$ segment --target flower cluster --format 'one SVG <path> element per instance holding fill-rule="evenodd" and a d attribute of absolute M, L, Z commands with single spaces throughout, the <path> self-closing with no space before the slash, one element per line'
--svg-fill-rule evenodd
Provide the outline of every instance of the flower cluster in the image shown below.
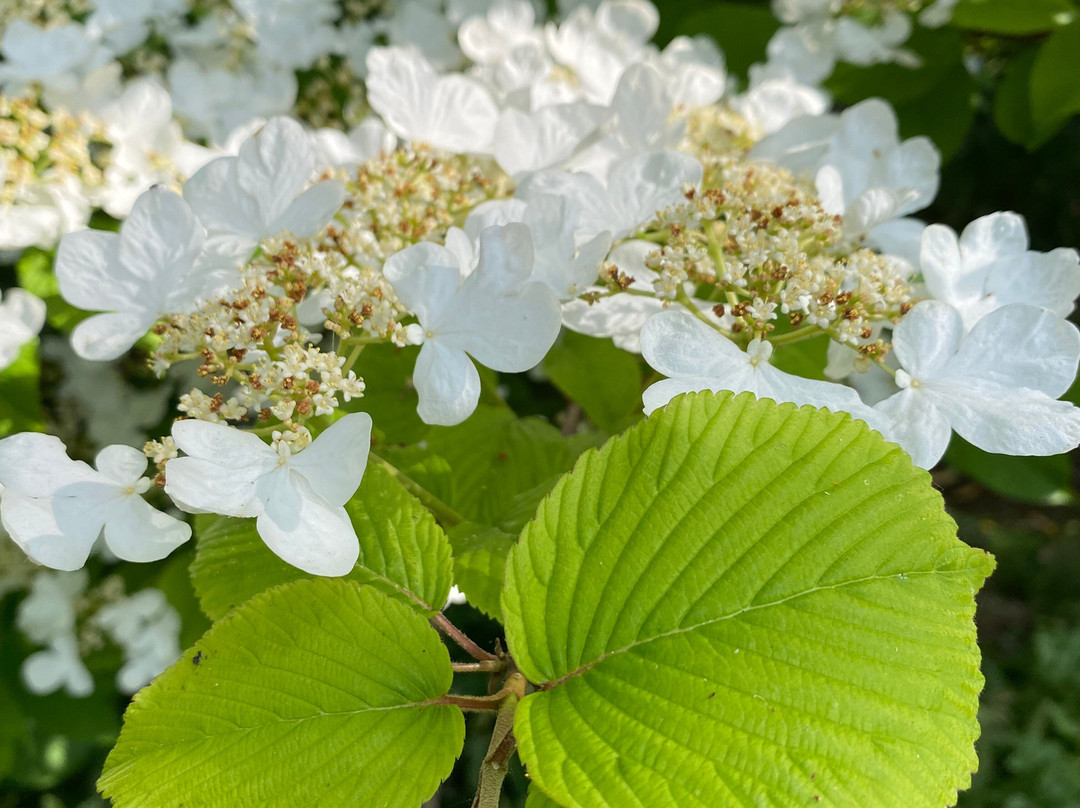
<path fill-rule="evenodd" d="M 1031 252 L 1022 218 L 1003 212 L 975 221 L 962 234 L 912 218 L 938 191 L 940 156 L 928 138 L 900 139 L 892 108 L 875 98 L 833 115 L 820 92 L 781 68 L 757 70 L 746 88 L 733 87 L 710 40 L 679 37 L 662 50 L 649 43 L 659 20 L 646 0 L 607 0 L 546 22 L 523 0 L 476 5 L 451 2 L 349 5 L 236 2 L 212 5 L 193 27 L 172 3 L 125 23 L 169 41 L 168 94 L 139 140 L 105 121 L 110 156 L 102 186 L 133 190 L 117 232 L 84 229 L 62 238 L 54 267 L 64 301 L 93 314 L 72 329 L 71 346 L 85 360 L 145 357 L 157 377 L 189 369 L 170 431 L 145 446 L 103 445 L 94 466 L 69 458 L 59 438 L 22 433 L 0 440 L 0 518 L 14 541 L 36 562 L 67 571 L 81 568 L 99 537 L 119 559 L 161 559 L 191 535 L 185 522 L 153 506 L 169 498 L 181 511 L 253 518 L 264 542 L 285 561 L 313 574 L 345 575 L 358 558 L 357 538 L 344 507 L 362 482 L 372 431 L 357 362 L 369 345 L 418 346 L 404 355 L 426 424 L 458 425 L 477 408 L 483 368 L 505 373 L 525 372 L 542 361 L 564 326 L 635 352 L 664 377 L 644 391 L 647 412 L 692 389 L 730 390 L 847 412 L 899 443 L 925 468 L 937 463 L 954 431 L 988 451 L 1042 456 L 1080 445 L 1080 409 L 1060 400 L 1080 363 L 1080 331 L 1065 320 L 1080 290 L 1080 260 L 1075 251 Z M 255 118 L 289 110 L 297 90 L 274 82 L 329 57 L 336 77 L 363 74 L 371 113 L 347 131 L 310 128 L 289 117 Z M 41 326 L 42 308 L 12 290 L 0 308 L 0 364 Z M 34 37 L 89 36 L 85 60 L 56 71 L 89 82 L 96 59 L 90 24 L 108 5 L 99 2 L 85 24 L 65 22 Z M 143 647 L 142 628 L 161 617 L 149 604 L 140 618 L 106 615 L 100 624 L 119 641 Z M 797 26 L 855 11 L 850 3 L 785 3 L 783 15 Z M 781 370 L 774 360 L 803 342 L 820 361 L 798 375 Z M 885 26 L 913 5 L 879 3 L 864 20 Z M 178 135 L 172 109 L 216 148 L 195 147 Z M 150 108 L 162 87 L 144 83 L 139 96 Z M 62 84 L 34 78 L 55 95 Z M 128 166 L 112 186 L 109 171 Z"/>

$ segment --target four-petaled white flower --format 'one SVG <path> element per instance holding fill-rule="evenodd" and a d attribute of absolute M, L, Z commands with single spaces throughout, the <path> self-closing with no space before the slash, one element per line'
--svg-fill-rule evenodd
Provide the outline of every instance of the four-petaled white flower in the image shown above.
<path fill-rule="evenodd" d="M 769 363 L 773 345 L 759 339 L 752 340 L 744 352 L 715 329 L 685 311 L 669 310 L 655 315 L 646 322 L 641 333 L 642 355 L 652 367 L 669 378 L 652 384 L 643 394 L 646 413 L 650 413 L 679 394 L 702 390 L 742 392 L 748 391 L 759 397 L 828 409 L 835 412 L 846 412 L 876 428 L 882 420 L 864 404 L 854 390 L 839 384 L 799 377 L 783 372 Z"/>
<path fill-rule="evenodd" d="M 358 540 L 344 506 L 357 490 L 365 470 L 370 446 L 371 417 L 365 413 L 353 413 L 341 418 L 298 453 L 291 455 L 288 443 L 282 440 L 274 448 L 252 433 L 221 424 L 194 420 L 176 421 L 171 431 L 176 445 L 187 455 L 167 462 L 165 491 L 181 509 L 193 513 L 206 512 L 239 517 L 257 517 L 256 529 L 267 546 L 284 561 L 314 575 L 341 576 L 351 571 L 359 555 Z"/>
<path fill-rule="evenodd" d="M 544 284 L 530 281 L 534 247 L 528 227 L 515 222 L 501 227 L 490 227 L 480 232 L 477 264 L 474 269 L 448 248 L 425 242 L 411 246 L 389 258 L 383 270 L 402 302 L 419 318 L 423 343 L 412 378 L 419 395 L 418 413 L 426 423 L 448 425 L 460 423 L 474 411 L 480 394 L 480 377 L 469 356 L 488 367 L 504 372 L 522 372 L 539 363 L 555 340 L 561 324 L 558 300 Z"/>
<path fill-rule="evenodd" d="M 460 153 L 490 154 L 494 144 L 494 135 L 499 109 L 489 91 L 479 82 L 460 74 L 439 75 L 425 58 L 416 51 L 399 47 L 373 48 L 367 56 L 368 79 L 367 88 L 369 102 L 395 134 L 408 141 L 425 143 L 435 148 Z"/>
<path fill-rule="evenodd" d="M 45 322 L 46 308 L 44 302 L 35 296 L 19 288 L 13 288 L 0 296 L 0 371 L 10 365 L 18 355 L 21 346 L 34 337 L 41 329 Z"/>
<path fill-rule="evenodd" d="M 98 536 L 104 532 L 105 544 L 115 556 L 128 561 L 147 562 L 162 559 L 191 536 L 187 524 L 154 508 L 141 497 L 152 485 L 151 479 L 142 477 L 148 462 L 143 453 L 129 446 L 115 445 L 104 448 L 95 459 L 96 470 L 81 461 L 71 460 L 58 437 L 35 433 L 21 433 L 0 441 L 0 485 L 5 486 L 0 499 L 0 517 L 7 532 L 32 560 L 55 569 L 74 570 L 83 566 Z"/>
<path fill-rule="evenodd" d="M 466 231 L 474 241 L 486 227 L 518 222 L 526 224 L 531 232 L 534 249 L 532 279 L 545 284 L 562 301 L 574 299 L 597 281 L 601 264 L 608 252 L 611 240 L 607 232 L 601 233 L 579 245 L 575 235 L 582 213 L 572 201 L 555 196 L 539 195 L 527 203 L 517 199 L 495 201 L 478 206 L 466 221 Z"/>
<path fill-rule="evenodd" d="M 212 241 L 225 243 L 224 252 L 239 254 L 251 251 L 260 240 L 288 232 L 299 238 L 313 236 L 330 221 L 345 199 L 345 188 L 339 180 L 325 180 L 308 187 L 315 169 L 315 152 L 309 137 L 300 124 L 288 118 L 274 118 L 257 134 L 242 145 L 238 156 L 224 156 L 212 160 L 186 182 L 183 189 L 184 196 L 205 226 Z"/>
<path fill-rule="evenodd" d="M 536 173 L 528 177 L 517 190 L 517 197 L 528 201 L 540 195 L 554 195 L 572 200 L 583 213 L 578 232 L 579 238 L 590 239 L 603 232 L 609 232 L 614 239 L 624 238 L 654 219 L 657 213 L 685 201 L 684 191 L 687 186 L 697 187 L 701 182 L 703 170 L 700 162 L 692 156 L 681 152 L 664 151 L 637 155 L 613 162 L 603 183 L 590 174 L 549 170 Z"/>
<path fill-rule="evenodd" d="M 925 285 L 934 298 L 950 304 L 959 311 L 968 330 L 991 311 L 1011 303 L 1025 303 L 1042 307 L 1062 317 L 1069 315 L 1080 292 L 1080 257 L 1074 249 L 1061 248 L 1045 253 L 1029 251 L 1027 230 L 1022 216 L 1009 212 L 1000 212 L 979 218 L 968 225 L 959 237 L 949 226 L 938 224 L 929 225 L 922 235 L 920 261 Z"/>
<path fill-rule="evenodd" d="M 954 307 L 940 301 L 924 301 L 916 305 L 895 328 L 892 339 L 893 353 L 903 369 L 895 374 L 901 390 L 874 407 L 889 420 L 882 432 L 907 450 L 917 465 L 930 469 L 946 450 L 952 430 L 985 451 L 1017 455 L 1051 455 L 1068 451 L 1080 444 L 1080 408 L 1056 399 L 1068 389 L 1076 375 L 1080 352 L 1080 333 L 1075 326 L 1042 309 L 1024 304 L 1005 305 L 984 317 L 965 335 L 962 317 Z"/>
<path fill-rule="evenodd" d="M 85 310 L 105 311 L 80 323 L 70 337 L 76 353 L 87 360 L 114 360 L 133 346 L 162 315 L 186 312 L 201 295 L 209 293 L 219 283 L 223 260 L 204 251 L 205 231 L 182 197 L 162 187 L 154 187 L 140 195 L 118 233 L 87 229 L 65 236 L 59 247 L 55 267 L 61 294 L 69 303 Z"/>

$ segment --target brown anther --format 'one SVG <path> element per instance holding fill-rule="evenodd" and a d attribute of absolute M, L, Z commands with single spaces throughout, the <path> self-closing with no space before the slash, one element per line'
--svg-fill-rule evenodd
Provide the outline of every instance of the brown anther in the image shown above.
<path fill-rule="evenodd" d="M 281 385 L 282 389 L 286 390 L 290 390 L 294 389 L 296 378 L 292 376 L 288 376 L 282 379 Z"/>
<path fill-rule="evenodd" d="M 805 318 L 804 314 L 800 312 L 793 312 L 788 315 L 788 318 L 792 328 L 797 328 L 801 325 Z"/>
<path fill-rule="evenodd" d="M 167 333 L 168 329 L 166 325 L 162 323 L 158 323 L 153 327 L 152 332 L 156 335 L 161 336 Z"/>
<path fill-rule="evenodd" d="M 359 312 L 355 311 L 350 311 L 348 317 L 349 321 L 356 327 L 360 327 L 364 323 L 364 318 Z"/>
<path fill-rule="evenodd" d="M 846 308 L 843 313 L 843 319 L 846 320 L 851 321 L 859 319 L 859 314 L 858 310 L 852 307 Z"/>
<path fill-rule="evenodd" d="M 366 318 L 370 317 L 373 313 L 373 306 L 369 303 L 363 303 L 360 309 L 360 313 L 362 317 Z"/>
<path fill-rule="evenodd" d="M 260 326 L 256 326 L 251 328 L 249 335 L 252 340 L 257 342 L 262 340 L 267 336 L 267 330 Z"/>
<path fill-rule="evenodd" d="M 818 298 L 818 302 L 822 305 L 827 305 L 833 302 L 834 298 L 833 294 L 829 292 L 823 292 Z"/>
<path fill-rule="evenodd" d="M 913 304 L 909 302 L 904 302 L 900 304 L 899 310 L 901 315 L 906 315 L 910 311 L 913 306 Z"/>
<path fill-rule="evenodd" d="M 164 472 L 158 472 L 155 476 L 153 482 L 154 486 L 160 488 L 164 488 L 166 484 L 166 477 Z"/>
<path fill-rule="evenodd" d="M 742 331 L 745 327 L 743 323 L 738 321 L 732 324 L 731 329 L 733 333 L 738 333 Z"/>
<path fill-rule="evenodd" d="M 311 412 L 312 402 L 310 398 L 306 398 L 297 403 L 296 410 L 299 414 L 307 416 Z"/>
<path fill-rule="evenodd" d="M 714 305 L 712 310 L 715 315 L 719 318 L 725 317 L 725 306 L 721 303 Z"/>
<path fill-rule="evenodd" d="M 255 390 L 259 390 L 263 389 L 263 383 L 259 374 L 252 373 L 248 380 L 248 384 L 251 388 Z"/>
<path fill-rule="evenodd" d="M 206 328 L 203 333 L 206 337 L 212 337 L 216 334 L 216 330 L 212 326 Z"/>
<path fill-rule="evenodd" d="M 257 416 L 257 421 L 267 421 L 271 419 L 272 413 L 270 408 L 262 408 L 259 412 Z"/>
<path fill-rule="evenodd" d="M 215 393 L 211 400 L 209 407 L 210 412 L 215 413 L 219 412 L 224 403 L 223 397 L 221 393 Z"/>
<path fill-rule="evenodd" d="M 860 337 L 864 339 L 870 339 L 873 333 L 871 326 L 865 326 L 860 332 Z"/>
<path fill-rule="evenodd" d="M 840 292 L 836 297 L 836 302 L 838 306 L 846 306 L 851 300 L 854 294 L 850 291 Z"/>
<path fill-rule="evenodd" d="M 320 391 L 320 383 L 315 380 L 309 380 L 306 384 L 306 388 L 309 393 L 314 394 Z"/>

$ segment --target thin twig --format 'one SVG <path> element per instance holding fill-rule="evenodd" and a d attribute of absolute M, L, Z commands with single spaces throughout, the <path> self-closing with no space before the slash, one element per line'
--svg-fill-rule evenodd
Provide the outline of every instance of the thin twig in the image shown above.
<path fill-rule="evenodd" d="M 432 625 L 451 639 L 477 661 L 496 661 L 498 657 L 482 649 L 463 632 L 451 623 L 444 613 L 438 611 L 430 620 Z"/>

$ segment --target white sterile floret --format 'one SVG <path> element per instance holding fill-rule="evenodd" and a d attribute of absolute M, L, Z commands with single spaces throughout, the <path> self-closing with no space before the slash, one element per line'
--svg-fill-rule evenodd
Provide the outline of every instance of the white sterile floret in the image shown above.
<path fill-rule="evenodd" d="M 81 660 L 76 631 L 77 601 L 86 590 L 89 578 L 85 569 L 72 572 L 40 572 L 34 578 L 28 595 L 20 602 L 14 624 L 31 642 L 48 647 L 31 655 L 23 662 L 20 673 L 27 690 L 37 695 L 44 695 L 63 688 L 68 695 L 77 698 L 88 696 L 94 691 L 93 679 Z"/>
<path fill-rule="evenodd" d="M 204 251 L 204 229 L 182 198 L 163 187 L 154 187 L 142 194 L 135 202 L 130 216 L 117 233 L 86 229 L 63 237 L 54 264 L 62 297 L 73 305 L 86 310 L 107 312 L 80 322 L 70 339 L 77 355 L 89 360 L 113 360 L 132 347 L 162 315 L 187 311 L 201 295 L 209 293 L 220 281 L 221 259 Z"/>
<path fill-rule="evenodd" d="M 921 225 L 902 218 L 929 205 L 939 186 L 940 153 L 928 138 L 918 137 L 900 142 L 896 117 L 891 107 L 880 99 L 868 99 L 836 115 L 797 118 L 753 147 L 750 157 L 774 161 L 796 173 L 814 178 L 823 207 L 827 212 L 845 216 L 845 234 L 853 238 L 866 238 L 871 245 L 916 263 Z"/>
<path fill-rule="evenodd" d="M 54 436 L 23 432 L 0 441 L 0 485 L 5 486 L 0 499 L 0 516 L 8 533 L 30 558 L 43 565 L 62 570 L 74 570 L 82 567 L 102 531 L 109 551 L 122 560 L 146 562 L 162 559 L 191 536 L 187 524 L 154 508 L 141 497 L 152 486 L 152 479 L 143 476 L 148 462 L 142 451 L 116 444 L 100 451 L 95 460 L 96 470 L 81 461 L 70 460 L 63 443 Z"/>
<path fill-rule="evenodd" d="M 675 37 L 654 61 L 665 81 L 674 104 L 685 106 L 703 106 L 715 104 L 724 94 L 726 78 L 723 56 L 713 39 L 705 35 L 699 35 L 692 38 L 684 36 Z"/>
<path fill-rule="evenodd" d="M 46 308 L 43 301 L 23 289 L 13 288 L 0 296 L 0 371 L 10 365 L 17 358 L 21 346 L 38 334 L 45 322 Z"/>
<path fill-rule="evenodd" d="M 563 166 L 610 116 L 606 109 L 584 102 L 574 102 L 548 105 L 530 112 L 510 107 L 501 112 L 495 127 L 493 155 L 501 168 L 512 176 L 519 177 L 543 169 Z"/>
<path fill-rule="evenodd" d="M 93 617 L 94 624 L 105 631 L 124 651 L 125 663 L 117 672 L 116 681 L 120 692 L 133 693 L 143 687 L 180 657 L 179 633 L 181 628 L 181 616 L 168 602 L 163 592 L 149 587 L 122 600 L 103 606 Z"/>
<path fill-rule="evenodd" d="M 490 154 L 493 148 L 495 128 L 499 110 L 489 91 L 480 83 L 460 74 L 440 75 L 418 52 L 402 48 L 373 48 L 367 57 L 368 76 L 367 81 L 368 101 L 395 134 L 408 141 L 427 144 L 435 148 L 457 153 Z"/>
<path fill-rule="evenodd" d="M 1058 399 L 1073 382 L 1080 359 L 1080 330 L 1046 310 L 1023 304 L 1007 304 L 984 317 L 965 335 L 961 314 L 948 303 L 925 300 L 914 307 L 895 328 L 892 338 L 893 352 L 902 369 L 895 374 L 901 390 L 874 408 L 889 420 L 884 433 L 911 454 L 914 464 L 930 469 L 946 451 L 952 429 L 975 446 L 991 452 L 1018 455 L 1053 455 L 1068 451 L 1080 444 L 1080 408 Z"/>
<path fill-rule="evenodd" d="M 17 17 L 8 23 L 0 40 L 0 49 L 5 59 L 0 65 L 0 85 L 7 94 L 17 94 L 30 85 L 37 83 L 47 89 L 66 90 L 77 84 L 79 78 L 108 61 L 112 54 L 100 44 L 94 32 L 78 22 L 68 22 L 46 28 L 35 25 Z"/>
<path fill-rule="evenodd" d="M 480 393 L 480 377 L 469 355 L 485 366 L 504 372 L 524 372 L 538 363 L 554 342 L 560 327 L 559 301 L 543 283 L 530 282 L 534 251 L 530 230 L 524 224 L 513 223 L 498 227 L 490 227 L 480 232 L 476 267 L 472 268 L 466 235 L 448 236 L 447 243 L 458 247 L 457 251 L 427 242 L 416 244 L 390 257 L 383 270 L 401 301 L 415 314 L 423 330 L 423 343 L 412 378 L 419 395 L 418 413 L 426 423 L 452 425 L 465 420 L 475 409 Z"/>
<path fill-rule="evenodd" d="M 1061 248 L 1045 253 L 1028 250 L 1027 230 L 1023 218 L 1016 213 L 1002 212 L 982 217 L 969 224 L 959 238 L 951 228 L 940 224 L 928 225 L 921 238 L 920 264 L 927 289 L 934 298 L 950 304 L 959 310 L 967 330 L 990 311 L 1011 303 L 1026 303 L 1044 308 L 1062 317 L 1069 316 L 1080 291 L 1080 257 L 1074 249 Z"/>
<path fill-rule="evenodd" d="M 300 124 L 288 118 L 273 118 L 261 131 L 242 145 L 238 156 L 224 156 L 211 161 L 186 182 L 183 189 L 184 197 L 206 227 L 211 239 L 228 245 L 226 252 L 250 252 L 260 240 L 286 232 L 300 238 L 313 236 L 330 221 L 345 199 L 345 188 L 339 180 L 325 180 L 309 187 L 315 167 L 315 153 L 309 137 Z"/>
<path fill-rule="evenodd" d="M 554 196 L 538 195 L 527 203 L 515 199 L 494 201 L 480 205 L 472 212 L 466 222 L 466 232 L 474 241 L 486 227 L 517 222 L 526 224 L 531 232 L 534 249 L 532 280 L 542 282 L 562 301 L 574 299 L 597 281 L 601 264 L 610 247 L 610 235 L 605 232 L 579 244 L 575 234 L 581 213 L 571 200 Z"/>
<path fill-rule="evenodd" d="M 53 638 L 48 644 L 48 648 L 30 655 L 23 663 L 20 673 L 24 683 L 28 690 L 36 695 L 46 695 L 62 688 L 72 698 L 82 698 L 91 694 L 94 689 L 93 679 L 80 657 L 77 638 L 73 633 Z"/>
<path fill-rule="evenodd" d="M 579 238 L 590 239 L 603 232 L 611 233 L 613 239 L 623 238 L 634 233 L 655 218 L 658 213 L 685 201 L 686 187 L 699 187 L 703 172 L 701 164 L 695 157 L 681 152 L 663 151 L 638 155 L 615 162 L 608 172 L 605 184 L 588 174 L 547 170 L 531 175 L 519 186 L 516 196 L 527 201 L 539 195 L 552 195 L 566 198 L 574 202 L 583 213 L 579 226 Z"/>
<path fill-rule="evenodd" d="M 526 45 L 543 45 L 543 30 L 535 26 L 535 8 L 525 0 L 496 0 L 484 15 L 473 16 L 463 21 L 458 31 L 458 41 L 463 52 L 472 61 L 479 64 L 493 64 L 506 60 L 514 49 Z"/>
<path fill-rule="evenodd" d="M 650 413 L 679 394 L 702 390 L 742 392 L 748 391 L 761 398 L 825 408 L 835 412 L 846 412 L 876 428 L 881 419 L 862 402 L 855 391 L 843 385 L 795 376 L 774 367 L 768 362 L 774 346 L 757 338 L 751 341 L 745 352 L 713 328 L 684 311 L 670 310 L 655 315 L 642 327 L 641 337 L 642 355 L 652 367 L 669 378 L 653 384 L 642 394 L 646 413 Z"/>
<path fill-rule="evenodd" d="M 194 420 L 176 421 L 171 432 L 175 443 L 186 455 L 167 462 L 165 491 L 182 510 L 193 513 L 207 512 L 239 517 L 257 517 L 256 530 L 270 549 L 286 562 L 314 575 L 343 576 L 352 569 L 360 553 L 356 534 L 344 507 L 359 485 L 365 469 L 370 445 L 371 418 L 365 413 L 352 413 L 341 418 L 304 448 L 292 455 L 289 440 L 278 439 L 275 446 L 267 445 L 256 435 L 226 425 Z"/>

